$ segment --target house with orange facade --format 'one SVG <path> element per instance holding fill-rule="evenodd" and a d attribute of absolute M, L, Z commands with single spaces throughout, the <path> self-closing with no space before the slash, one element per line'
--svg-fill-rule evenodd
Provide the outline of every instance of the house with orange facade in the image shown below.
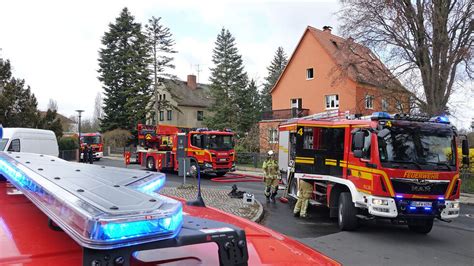
<path fill-rule="evenodd" d="M 331 33 L 331 27 L 326 26 L 321 30 L 308 26 L 299 41 L 286 67 L 271 91 L 272 101 L 272 110 L 264 113 L 259 124 L 260 136 L 260 148 L 261 152 L 271 149 L 278 151 L 278 125 L 282 122 L 295 117 L 301 117 L 317 113 L 336 110 L 353 114 L 367 115 L 377 111 L 398 112 L 405 113 L 410 111 L 410 94 L 392 74 L 389 70 L 370 49 L 357 43 L 351 38 L 346 39 L 335 35 Z"/>

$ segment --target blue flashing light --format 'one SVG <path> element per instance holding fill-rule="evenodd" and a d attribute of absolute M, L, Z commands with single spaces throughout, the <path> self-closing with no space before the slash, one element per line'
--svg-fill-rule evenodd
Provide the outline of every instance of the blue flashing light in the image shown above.
<path fill-rule="evenodd" d="M 424 210 L 429 211 L 431 211 L 432 208 L 430 207 L 424 207 Z"/>
<path fill-rule="evenodd" d="M 438 200 L 444 200 L 444 197 L 438 197 Z"/>
<path fill-rule="evenodd" d="M 416 207 L 414 206 L 410 206 L 409 209 L 412 210 L 416 210 Z"/>
<path fill-rule="evenodd" d="M 95 234 L 92 234 L 92 238 L 99 240 L 110 241 L 121 240 L 143 236 L 166 235 L 174 234 L 182 225 L 183 215 L 181 206 L 171 217 L 139 221 L 116 223 L 107 223 L 100 226 L 97 230 Z"/>
<path fill-rule="evenodd" d="M 441 123 L 446 124 L 450 124 L 450 122 L 448 118 L 449 117 L 447 117 L 443 115 L 444 116 L 437 116 L 430 118 L 429 122 Z"/>
<path fill-rule="evenodd" d="M 404 197 L 401 195 L 395 195 L 397 196 L 395 197 L 400 199 Z"/>
<path fill-rule="evenodd" d="M 11 164 L 10 164 L 3 160 L 0 160 L 0 172 L 11 179 L 13 179 L 11 181 L 24 188 L 29 190 L 33 192 L 37 192 L 41 191 L 41 188 L 36 185 L 33 181 L 25 176 L 21 171 Z"/>
<path fill-rule="evenodd" d="M 157 191 L 158 191 L 164 186 L 165 182 L 165 177 L 161 177 L 163 178 L 159 178 L 155 179 L 148 183 L 142 186 L 138 187 L 138 190 L 144 193 L 152 195 L 153 194 Z"/>
<path fill-rule="evenodd" d="M 371 120 L 389 119 L 391 119 L 391 117 L 389 113 L 385 112 L 374 112 L 371 117 Z"/>
<path fill-rule="evenodd" d="M 3 137 L 3 126 L 4 125 L 0 124 L 0 139 L 4 138 Z"/>

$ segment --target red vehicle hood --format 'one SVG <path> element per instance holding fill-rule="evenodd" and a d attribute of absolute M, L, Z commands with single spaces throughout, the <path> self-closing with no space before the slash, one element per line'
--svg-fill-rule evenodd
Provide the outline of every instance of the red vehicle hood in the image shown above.
<path fill-rule="evenodd" d="M 61 231 L 54 231 L 48 227 L 48 218 L 23 195 L 11 195 L 17 190 L 9 186 L 6 182 L 0 181 L 0 264 L 55 265 L 80 265 L 82 261 L 82 252 L 80 246 L 65 233 Z M 286 236 L 247 220 L 221 211 L 213 208 L 190 207 L 183 204 L 185 214 L 232 224 L 245 230 L 248 244 L 249 260 L 248 265 L 339 265 L 337 262 L 302 244 Z M 139 252 L 137 256 L 141 261 L 133 261 L 138 264 L 154 265 L 158 262 L 162 265 L 214 265 L 218 264 L 217 247 L 211 243 L 183 247 Z M 151 263 L 143 263 L 147 260 Z"/>

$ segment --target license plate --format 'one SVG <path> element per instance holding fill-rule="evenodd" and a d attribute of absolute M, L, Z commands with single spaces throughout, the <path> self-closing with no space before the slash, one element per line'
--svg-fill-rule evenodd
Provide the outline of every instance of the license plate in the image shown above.
<path fill-rule="evenodd" d="M 412 201 L 410 205 L 416 207 L 432 207 L 432 202 L 418 201 Z"/>
<path fill-rule="evenodd" d="M 221 162 L 226 162 L 228 160 L 224 158 L 222 158 L 218 160 Z"/>

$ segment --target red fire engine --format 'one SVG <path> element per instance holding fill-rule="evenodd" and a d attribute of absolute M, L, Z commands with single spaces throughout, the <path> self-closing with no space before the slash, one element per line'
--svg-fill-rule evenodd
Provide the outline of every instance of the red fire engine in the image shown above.
<path fill-rule="evenodd" d="M 387 113 L 377 112 L 373 116 L 360 119 L 348 119 L 337 111 L 336 115 L 325 113 L 287 121 L 279 126 L 279 166 L 293 166 L 284 170 L 295 174 L 289 185 L 290 195 L 296 196 L 298 184 L 297 180 L 302 179 L 313 184 L 313 196 L 310 203 L 330 207 L 330 217 L 338 217 L 338 223 L 341 230 L 355 230 L 360 219 L 388 218 L 401 223 L 408 224 L 410 230 L 421 233 L 430 233 L 434 218 L 445 221 L 459 216 L 459 197 L 461 181 L 459 177 L 459 169 L 461 154 L 457 153 L 456 145 L 458 138 L 456 130 L 445 117 L 440 116 L 429 119 L 404 115 L 391 116 Z M 463 155 L 467 155 L 468 140 L 463 139 Z"/>
<path fill-rule="evenodd" d="M 100 133 L 81 133 L 80 144 L 81 142 L 81 150 L 83 150 L 85 146 L 86 145 L 90 147 L 92 146 L 94 159 L 99 160 L 103 157 L 103 142 L 102 137 Z M 82 159 L 82 154 L 81 157 Z"/>
<path fill-rule="evenodd" d="M 153 126 L 140 124 L 136 127 L 138 132 L 137 162 L 142 165 L 151 170 L 171 170 L 178 171 L 180 162 L 185 159 L 189 159 L 189 172 L 191 176 L 196 176 L 198 165 L 200 170 L 203 174 L 212 173 L 218 176 L 222 176 L 231 171 L 235 171 L 235 152 L 233 146 L 233 133 L 229 131 L 223 131 L 209 130 L 205 128 L 193 129 L 179 128 L 174 126 L 164 125 Z"/>

